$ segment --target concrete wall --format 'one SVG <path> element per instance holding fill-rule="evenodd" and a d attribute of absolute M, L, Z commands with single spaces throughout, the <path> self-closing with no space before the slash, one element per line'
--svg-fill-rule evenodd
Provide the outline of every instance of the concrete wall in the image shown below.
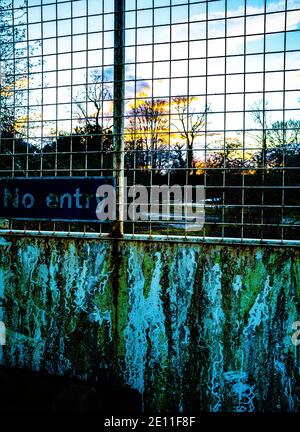
<path fill-rule="evenodd" d="M 0 237 L 0 320 L 4 321 L 8 329 L 6 346 L 0 349 L 0 363 L 84 378 L 105 377 L 125 383 L 143 393 L 145 410 L 238 411 L 288 410 L 295 411 L 299 409 L 299 349 L 291 343 L 292 322 L 300 320 L 300 254 L 298 249 L 258 247 L 148 243 L 14 237 Z"/>

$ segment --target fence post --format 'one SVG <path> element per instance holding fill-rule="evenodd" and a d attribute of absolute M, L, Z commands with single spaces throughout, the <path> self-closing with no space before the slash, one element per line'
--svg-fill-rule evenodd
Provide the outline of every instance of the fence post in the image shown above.
<path fill-rule="evenodd" d="M 114 231 L 114 235 L 117 237 L 121 237 L 124 232 L 124 106 L 125 86 L 124 82 L 125 78 L 125 0 L 115 0 L 114 21 L 114 106 L 114 111 L 113 109 L 114 118 L 113 122 L 114 128 L 114 175 L 116 178 L 116 221 Z"/>

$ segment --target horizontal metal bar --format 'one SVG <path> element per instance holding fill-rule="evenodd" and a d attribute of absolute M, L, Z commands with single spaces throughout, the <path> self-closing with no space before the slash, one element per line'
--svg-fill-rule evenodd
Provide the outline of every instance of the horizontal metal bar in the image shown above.
<path fill-rule="evenodd" d="M 181 236 L 163 235 L 152 235 L 148 234 L 144 235 L 138 234 L 125 234 L 119 238 L 114 237 L 113 239 L 111 234 L 104 233 L 78 232 L 57 232 L 53 231 L 21 230 L 0 230 L 0 235 L 4 236 L 19 237 L 43 237 L 79 239 L 93 239 L 115 241 L 113 240 L 126 241 L 152 242 L 175 243 L 182 243 L 203 244 L 207 245 L 214 244 L 222 245 L 259 246 L 272 246 L 277 247 L 281 246 L 290 247 L 300 247 L 300 240 L 284 240 L 270 239 L 242 238 L 218 237 Z"/>

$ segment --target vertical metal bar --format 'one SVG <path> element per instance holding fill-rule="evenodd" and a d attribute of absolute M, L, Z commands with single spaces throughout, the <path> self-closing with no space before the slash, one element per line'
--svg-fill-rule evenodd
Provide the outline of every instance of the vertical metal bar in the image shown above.
<path fill-rule="evenodd" d="M 116 221 L 114 231 L 114 235 L 118 237 L 122 236 L 124 232 L 124 151 L 124 106 L 125 86 L 124 82 L 125 78 L 125 0 L 115 0 L 114 21 L 114 107 L 114 118 L 113 122 L 114 132 L 114 174 L 116 178 Z"/>

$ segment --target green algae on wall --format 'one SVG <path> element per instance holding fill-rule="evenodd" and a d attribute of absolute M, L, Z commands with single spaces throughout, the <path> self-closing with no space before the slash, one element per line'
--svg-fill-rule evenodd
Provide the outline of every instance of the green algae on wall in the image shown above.
<path fill-rule="evenodd" d="M 144 410 L 223 411 L 299 411 L 299 351 L 291 342 L 292 322 L 300 320 L 300 255 L 298 249 L 260 247 L 174 244 L 104 241 L 77 239 L 2 237 L 0 241 L 0 318 L 8 329 L 6 347 L 0 347 L 0 364 L 47 371 L 55 374 L 75 376 L 85 379 L 103 379 L 118 380 L 143 393 Z"/>
<path fill-rule="evenodd" d="M 73 374 L 85 378 L 93 373 L 96 362 L 104 358 L 109 358 L 113 336 L 114 310 L 110 285 L 110 278 L 104 264 L 106 260 L 111 262 L 109 243 L 98 244 L 48 241 L 33 241 L 29 239 L 19 239 L 1 252 L 0 265 L 7 273 L 7 277 L 4 281 L 3 294 L 4 321 L 11 332 L 3 355 L 7 364 L 31 368 L 35 370 L 44 369 L 57 374 Z"/>

